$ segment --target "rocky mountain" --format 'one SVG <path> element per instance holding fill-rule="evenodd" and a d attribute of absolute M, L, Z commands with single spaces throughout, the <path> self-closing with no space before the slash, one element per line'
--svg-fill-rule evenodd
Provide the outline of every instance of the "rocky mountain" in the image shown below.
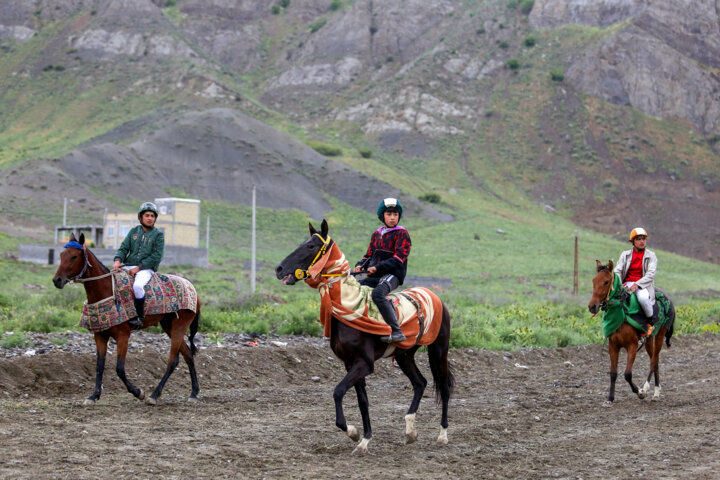
<path fill-rule="evenodd" d="M 572 219 L 578 224 L 622 238 L 631 227 L 642 224 L 653 233 L 653 245 L 706 260 L 720 262 L 720 192 L 718 188 L 720 137 L 720 0 L 279 0 L 274 3 L 257 0 L 5 0 L 0 8 L 0 185 L 5 219 L 13 217 L 12 202 L 32 198 L 38 208 L 51 209 L 60 188 L 82 188 L 88 201 L 109 204 L 126 194 L 172 188 L 197 197 L 248 203 L 248 185 L 259 184 L 264 207 L 299 208 L 317 218 L 330 208 L 330 198 L 367 210 L 376 199 L 366 192 L 391 192 L 407 199 L 432 220 L 450 221 L 462 207 L 449 192 L 486 196 L 510 205 L 516 191 Z M 329 158 L 303 145 L 311 139 L 342 148 L 343 156 Z M 437 205 L 418 200 L 430 191 L 441 195 Z M 408 177 L 401 190 L 392 177 Z M 360 151 L 371 152 L 371 160 L 363 160 Z"/>

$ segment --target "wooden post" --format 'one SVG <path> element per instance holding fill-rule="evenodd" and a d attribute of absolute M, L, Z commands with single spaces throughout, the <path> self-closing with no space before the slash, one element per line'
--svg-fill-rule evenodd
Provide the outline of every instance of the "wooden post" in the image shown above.
<path fill-rule="evenodd" d="M 576 233 L 574 240 L 574 266 L 573 289 L 573 295 L 576 296 L 578 295 L 578 237 Z"/>

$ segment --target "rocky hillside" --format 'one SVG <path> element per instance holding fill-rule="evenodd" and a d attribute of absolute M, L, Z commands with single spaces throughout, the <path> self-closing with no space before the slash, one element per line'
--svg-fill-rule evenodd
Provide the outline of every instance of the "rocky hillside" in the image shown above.
<path fill-rule="evenodd" d="M 58 210 L 56 199 L 68 189 L 78 190 L 87 201 L 110 205 L 123 196 L 173 189 L 196 197 L 248 203 L 248 185 L 259 184 L 261 204 L 271 208 L 298 208 L 318 218 L 337 200 L 367 210 L 383 192 L 400 195 L 433 220 L 449 221 L 466 207 L 459 198 L 486 197 L 511 205 L 513 195 L 527 195 L 581 225 L 622 238 L 631 227 L 641 223 L 652 232 L 654 246 L 718 263 L 720 112 L 720 20 L 717 0 L 289 0 L 267 1 L 191 0 L 6 0 L 0 7 L 0 181 L 4 219 L 17 222 L 19 201 L 47 211 Z M 342 149 L 341 156 L 328 158 L 303 145 L 312 139 Z M 440 205 L 418 201 L 429 193 L 440 195 Z"/>

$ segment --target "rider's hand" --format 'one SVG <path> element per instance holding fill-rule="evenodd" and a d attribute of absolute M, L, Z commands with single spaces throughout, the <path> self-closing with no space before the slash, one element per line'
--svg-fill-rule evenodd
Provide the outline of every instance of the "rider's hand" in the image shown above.
<path fill-rule="evenodd" d="M 361 266 L 357 265 L 359 266 L 357 266 L 354 268 L 354 272 L 360 272 L 361 270 Z"/>
<path fill-rule="evenodd" d="M 370 275 L 375 273 L 377 270 L 378 269 L 374 266 L 367 268 L 367 273 Z"/>
<path fill-rule="evenodd" d="M 630 286 L 629 289 L 631 292 L 635 292 L 639 289 L 638 288 L 637 284 L 634 284 Z"/>
<path fill-rule="evenodd" d="M 129 274 L 134 277 L 136 273 L 140 270 L 140 267 L 138 266 L 133 268 L 128 271 Z"/>
<path fill-rule="evenodd" d="M 113 266 L 112 270 L 118 270 L 120 269 L 122 264 L 119 260 L 115 260 Z"/>

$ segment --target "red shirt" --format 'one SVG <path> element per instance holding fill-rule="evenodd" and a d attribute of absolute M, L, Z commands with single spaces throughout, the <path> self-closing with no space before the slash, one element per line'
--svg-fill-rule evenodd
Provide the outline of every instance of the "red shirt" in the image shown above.
<path fill-rule="evenodd" d="M 644 250 L 640 252 L 633 250 L 632 258 L 624 282 L 635 282 L 639 280 L 643 277 L 643 265 L 642 265 L 644 254 Z"/>

